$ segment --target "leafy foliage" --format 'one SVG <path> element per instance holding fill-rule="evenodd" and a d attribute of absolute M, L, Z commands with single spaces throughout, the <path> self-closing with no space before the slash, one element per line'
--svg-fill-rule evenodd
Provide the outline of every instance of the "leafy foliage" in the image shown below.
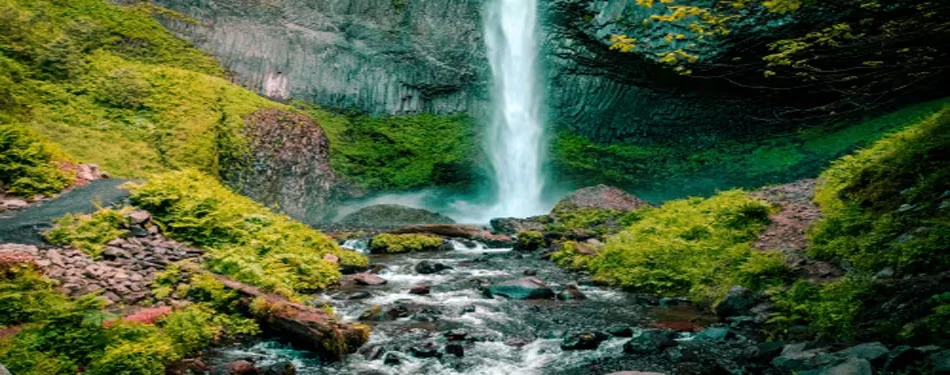
<path fill-rule="evenodd" d="M 538 250 L 545 247 L 547 243 L 543 233 L 535 231 L 526 231 L 517 233 L 517 242 L 515 245 L 515 250 L 530 251 Z"/>
<path fill-rule="evenodd" d="M 0 266 L 0 327 L 7 326 L 12 326 L 44 319 L 66 304 L 67 298 L 54 290 L 55 284 L 35 270 L 33 264 L 12 264 Z"/>
<path fill-rule="evenodd" d="M 443 243 L 441 238 L 434 236 L 422 234 L 393 234 L 385 233 L 374 236 L 369 243 L 369 248 L 372 253 L 401 253 L 425 251 L 435 251 L 440 249 Z"/>
<path fill-rule="evenodd" d="M 426 114 L 391 116 L 346 115 L 336 114 L 302 102 L 298 102 L 294 105 L 303 110 L 321 124 L 331 142 L 331 163 L 335 170 L 360 186 L 376 190 L 405 190 L 440 185 L 446 185 L 472 182 L 475 177 L 475 164 L 478 156 L 476 124 L 470 117 L 463 115 L 442 115 Z"/>
<path fill-rule="evenodd" d="M 339 279 L 340 275 L 337 265 L 324 260 L 324 254 L 338 255 L 343 266 L 365 267 L 369 261 L 358 253 L 341 249 L 333 240 L 308 226 L 272 212 L 263 206 L 230 191 L 213 178 L 193 170 L 156 175 L 143 184 L 132 186 L 131 203 L 152 213 L 154 219 L 162 225 L 167 233 L 174 238 L 206 249 L 209 257 L 206 267 L 210 270 L 288 297 L 294 297 L 298 291 L 322 289 Z"/>
<path fill-rule="evenodd" d="M 0 188 L 12 193 L 24 196 L 40 195 L 52 195 L 58 193 L 66 188 L 72 183 L 73 177 L 59 168 L 59 162 L 63 161 L 57 148 L 33 132 L 19 125 L 13 124 L 0 124 Z"/>
<path fill-rule="evenodd" d="M 555 258 L 558 262 L 586 268 L 592 272 L 595 280 L 632 289 L 665 294 L 685 294 L 699 302 L 711 305 L 726 294 L 730 286 L 741 285 L 754 289 L 760 289 L 779 282 L 784 270 L 783 258 L 779 254 L 762 252 L 751 247 L 751 243 L 767 225 L 770 208 L 766 203 L 750 198 L 741 191 L 727 191 L 707 199 L 694 198 L 669 202 L 658 208 L 648 208 L 640 211 L 641 219 L 615 236 L 610 237 L 596 257 L 580 261 L 570 259 L 584 256 L 576 253 L 576 244 L 565 246 Z"/>
<path fill-rule="evenodd" d="M 99 255 L 106 243 L 128 233 L 125 224 L 127 224 L 126 214 L 132 209 L 126 208 L 122 209 L 102 209 L 90 215 L 68 214 L 56 220 L 55 226 L 43 234 L 52 245 L 70 246 L 83 251 L 94 257 Z"/>

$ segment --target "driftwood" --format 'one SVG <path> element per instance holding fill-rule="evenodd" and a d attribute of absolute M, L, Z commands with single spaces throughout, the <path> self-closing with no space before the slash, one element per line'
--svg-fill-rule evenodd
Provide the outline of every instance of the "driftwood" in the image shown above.
<path fill-rule="evenodd" d="M 238 293 L 244 306 L 257 319 L 264 329 L 287 339 L 300 349 L 314 351 L 327 357 L 340 358 L 349 353 L 354 352 L 367 341 L 370 331 L 367 326 L 359 324 L 346 324 L 338 321 L 335 317 L 320 309 L 292 302 L 277 295 L 265 293 L 257 288 L 220 275 L 213 276 L 226 287 Z"/>

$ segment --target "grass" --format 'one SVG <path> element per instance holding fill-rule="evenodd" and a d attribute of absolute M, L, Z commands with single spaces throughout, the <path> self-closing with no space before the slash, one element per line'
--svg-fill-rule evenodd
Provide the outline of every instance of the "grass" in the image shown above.
<path fill-rule="evenodd" d="M 54 195 L 68 187 L 73 181 L 75 176 L 71 173 L 65 171 L 60 167 L 69 163 L 57 147 L 33 132 L 17 124 L 0 125 L 0 190 L 26 197 L 31 197 L 35 195 Z"/>
<path fill-rule="evenodd" d="M 466 115 L 442 115 L 426 114 L 391 116 L 345 115 L 335 113 L 298 101 L 295 105 L 320 123 L 331 142 L 331 161 L 333 168 L 351 181 L 365 188 L 384 191 L 407 190 L 440 185 L 452 185 L 471 184 L 476 178 L 476 161 L 478 157 L 478 140 L 475 121 Z"/>
<path fill-rule="evenodd" d="M 369 243 L 369 248 L 372 253 L 402 253 L 428 251 L 438 251 L 441 247 L 444 241 L 439 237 L 422 234 L 391 234 L 385 233 L 374 236 Z"/>
<path fill-rule="evenodd" d="M 207 266 L 209 270 L 290 298 L 296 298 L 299 292 L 323 289 L 340 279 L 339 266 L 322 259 L 325 255 L 332 254 L 340 257 L 340 266 L 361 268 L 368 264 L 368 259 L 355 252 L 341 249 L 336 242 L 322 233 L 282 215 L 276 214 L 259 204 L 230 191 L 213 178 L 193 169 L 156 175 L 143 184 L 131 186 L 133 205 L 149 211 L 170 237 L 205 249 L 208 255 Z"/>
<path fill-rule="evenodd" d="M 711 306 L 723 297 L 731 286 L 742 285 L 758 291 L 779 282 L 784 271 L 783 258 L 778 254 L 761 252 L 750 245 L 766 227 L 771 208 L 767 203 L 753 199 L 740 191 L 727 191 L 707 199 L 695 198 L 671 201 L 658 208 L 645 208 L 639 212 L 640 219 L 618 234 L 608 239 L 596 256 L 589 258 L 577 252 L 570 242 L 552 257 L 559 263 L 568 267 L 589 269 L 596 281 L 633 290 L 662 294 L 685 295 L 702 304 Z"/>

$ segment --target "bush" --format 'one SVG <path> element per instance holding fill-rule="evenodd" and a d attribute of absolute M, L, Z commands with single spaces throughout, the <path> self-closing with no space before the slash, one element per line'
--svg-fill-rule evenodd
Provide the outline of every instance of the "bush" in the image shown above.
<path fill-rule="evenodd" d="M 126 225 L 127 223 L 126 214 L 132 210 L 124 207 L 124 209 L 102 209 L 90 215 L 68 214 L 56 220 L 54 227 L 43 234 L 49 242 L 56 245 L 74 247 L 94 257 L 98 256 L 104 248 L 105 244 L 127 233 Z"/>
<path fill-rule="evenodd" d="M 386 233 L 374 236 L 369 243 L 369 248 L 372 253 L 401 253 L 427 251 L 436 251 L 440 250 L 443 244 L 443 240 L 439 237 L 422 234 L 390 234 Z"/>
<path fill-rule="evenodd" d="M 342 249 L 329 237 L 305 225 L 273 212 L 251 200 L 231 192 L 214 179 L 194 170 L 158 174 L 143 184 L 131 186 L 133 204 L 149 211 L 171 237 L 204 248 L 208 256 L 207 266 L 210 270 L 288 297 L 294 296 L 296 292 L 326 288 L 341 277 L 337 265 L 323 260 L 325 254 L 334 254 L 340 258 L 342 266 L 363 268 L 369 261 L 359 253 Z"/>
<path fill-rule="evenodd" d="M 553 222 L 547 225 L 547 230 L 553 232 L 565 233 L 576 232 L 585 232 L 593 234 L 599 237 L 615 234 L 640 219 L 639 210 L 635 211 L 622 211 L 606 209 L 586 208 L 558 210 L 552 211 Z"/>
<path fill-rule="evenodd" d="M 140 341 L 121 342 L 108 348 L 101 357 L 91 364 L 88 374 L 93 375 L 161 375 L 165 373 L 165 364 L 181 358 L 174 349 L 171 338 L 155 335 L 146 340 Z"/>
<path fill-rule="evenodd" d="M 160 323 L 164 335 L 171 340 L 178 356 L 189 356 L 206 347 L 225 336 L 235 336 L 239 335 L 256 334 L 259 330 L 254 322 L 237 316 L 229 316 L 216 313 L 208 304 L 196 304 L 187 307 L 164 318 Z"/>
<path fill-rule="evenodd" d="M 730 286 L 741 285 L 757 290 L 780 283 L 784 268 L 784 259 L 780 254 L 765 252 L 752 248 L 751 244 L 769 223 L 768 217 L 769 207 L 766 203 L 749 197 L 740 190 L 720 193 L 708 199 L 693 198 L 668 202 L 659 208 L 649 208 L 639 211 L 640 219 L 625 230 L 610 238 L 597 256 L 587 259 L 576 259 L 585 256 L 576 252 L 576 244 L 568 244 L 553 258 L 560 264 L 586 268 L 592 272 L 595 280 L 632 289 L 654 293 L 687 295 L 696 301 L 710 306 L 726 295 Z"/>
<path fill-rule="evenodd" d="M 870 284 L 869 279 L 849 277 L 838 281 L 820 284 L 804 280 L 798 280 L 786 290 L 773 294 L 772 299 L 778 312 L 770 320 L 772 334 L 779 338 L 808 339 L 814 334 L 820 339 L 835 340 L 849 340 L 855 336 L 855 316 L 864 307 L 862 302 L 870 292 Z M 791 331 L 794 326 L 807 326 L 810 332 L 804 333 Z"/>
<path fill-rule="evenodd" d="M 18 125 L 5 124 L 0 126 L 0 187 L 11 193 L 28 197 L 39 194 L 44 195 L 55 195 L 68 187 L 73 182 L 73 176 L 59 169 L 59 162 L 64 160 L 57 156 L 58 150 L 51 144 L 41 139 L 39 135 Z"/>
<path fill-rule="evenodd" d="M 0 327 L 10 326 L 42 320 L 54 314 L 67 304 L 68 299 L 54 290 L 55 283 L 35 270 L 33 264 L 16 264 L 4 266 L 0 265 Z"/>

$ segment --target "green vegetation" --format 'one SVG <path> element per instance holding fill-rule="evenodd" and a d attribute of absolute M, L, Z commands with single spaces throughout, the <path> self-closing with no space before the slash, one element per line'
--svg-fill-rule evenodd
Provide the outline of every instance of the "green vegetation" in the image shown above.
<path fill-rule="evenodd" d="M 109 209 L 102 209 L 90 215 L 69 214 L 56 220 L 56 225 L 44 234 L 47 240 L 54 245 L 70 246 L 83 251 L 95 258 L 104 249 L 103 245 L 129 232 L 126 228 L 127 221 L 126 216 L 130 209 L 126 208 L 121 210 Z"/>
<path fill-rule="evenodd" d="M 515 250 L 530 251 L 538 250 L 547 246 L 547 242 L 543 233 L 535 231 L 526 231 L 517 233 L 517 242 L 515 245 Z"/>
<path fill-rule="evenodd" d="M 751 141 L 721 141 L 715 145 L 687 144 L 661 144 L 639 145 L 615 143 L 611 144 L 598 144 L 580 135 L 563 132 L 559 133 L 552 147 L 554 161 L 560 170 L 572 180 L 628 187 L 643 187 L 651 183 L 658 184 L 668 191 L 672 180 L 688 177 L 691 184 L 702 178 L 713 180 L 714 185 L 724 176 L 734 176 L 734 180 L 728 182 L 729 187 L 737 183 L 750 187 L 771 183 L 811 177 L 820 172 L 831 161 L 879 139 L 888 133 L 918 122 L 940 111 L 950 100 L 944 99 L 906 107 L 887 115 L 829 126 L 812 128 L 771 138 Z"/>
<path fill-rule="evenodd" d="M 360 186 L 376 190 L 404 190 L 439 185 L 447 185 L 473 182 L 478 141 L 475 130 L 476 126 L 473 120 L 465 115 L 440 115 L 426 114 L 394 116 L 341 115 L 297 101 L 296 106 L 318 121 L 331 141 L 331 163 L 335 170 Z"/>
<path fill-rule="evenodd" d="M 615 236 L 609 238 L 596 257 L 580 260 L 574 258 L 586 256 L 577 252 L 576 243 L 563 246 L 553 259 L 559 263 L 576 267 L 584 267 L 593 273 L 595 280 L 630 289 L 663 294 L 687 295 L 697 302 L 711 305 L 724 296 L 731 286 L 742 285 L 758 291 L 780 282 L 784 271 L 783 259 L 779 254 L 765 252 L 752 248 L 751 244 L 766 227 L 771 208 L 765 203 L 751 198 L 741 191 L 727 191 L 707 199 L 694 198 L 669 202 L 658 208 L 647 208 L 640 211 L 641 219 Z"/>
<path fill-rule="evenodd" d="M 849 274 L 841 281 L 819 285 L 800 281 L 788 291 L 774 297 L 782 311 L 773 321 L 780 331 L 794 324 L 803 324 L 820 337 L 845 340 L 862 334 L 891 339 L 918 340 L 929 342 L 947 337 L 950 330 L 946 323 L 948 300 L 942 290 L 928 299 L 913 301 L 917 308 L 911 312 L 897 315 L 890 313 L 882 317 L 871 313 L 884 304 L 880 296 L 892 296 L 907 292 L 889 284 L 887 280 L 875 280 L 871 277 L 887 267 L 896 275 L 928 275 L 943 272 L 950 264 L 950 255 L 946 251 L 946 244 L 950 242 L 950 192 L 950 111 L 945 110 L 903 131 L 890 135 L 868 148 L 839 160 L 822 174 L 816 198 L 825 217 L 808 232 L 811 240 L 809 256 L 852 265 Z M 922 283 L 916 287 L 922 293 L 927 290 Z"/>
<path fill-rule="evenodd" d="M 170 13 L 144 3 L 132 6 L 116 6 L 102 0 L 52 1 L 2 0 L 0 6 L 0 80 L 5 100 L 0 105 L 0 123 L 19 122 L 55 142 L 72 160 L 95 163 L 117 177 L 145 177 L 150 173 L 191 166 L 212 174 L 218 174 L 219 156 L 241 146 L 238 132 L 243 126 L 243 116 L 257 109 L 280 106 L 229 82 L 214 59 L 172 35 L 151 16 L 156 13 L 168 17 Z"/>
<path fill-rule="evenodd" d="M 75 373 L 80 368 L 91 374 L 112 374 L 157 375 L 164 374 L 165 364 L 195 354 L 217 340 L 230 336 L 257 333 L 256 325 L 245 319 L 219 314 L 204 304 L 194 304 L 159 318 L 155 324 L 114 319 L 111 315 L 102 311 L 103 302 L 93 296 L 72 300 L 52 291 L 52 281 L 40 276 L 30 265 L 5 265 L 0 281 L 0 309 L 3 313 L 3 325 L 24 324 L 16 334 L 0 339 L 0 360 L 12 373 L 28 375 L 42 375 Z"/>
<path fill-rule="evenodd" d="M 53 195 L 63 190 L 72 183 L 73 176 L 61 169 L 60 164 L 66 162 L 57 147 L 44 140 L 35 133 L 16 124 L 0 125 L 0 191 L 4 190 L 10 193 L 28 197 L 35 195 Z"/>
<path fill-rule="evenodd" d="M 443 244 L 443 240 L 436 236 L 421 234 L 391 234 L 385 233 L 374 236 L 369 243 L 369 248 L 372 253 L 400 253 L 430 251 L 436 251 L 440 250 Z"/>
<path fill-rule="evenodd" d="M 555 208 L 551 213 L 552 221 L 546 225 L 546 230 L 551 232 L 566 233 L 581 232 L 593 234 L 599 237 L 615 234 L 640 219 L 640 211 L 622 211 L 606 209 L 584 208 L 562 209 Z"/>
<path fill-rule="evenodd" d="M 325 254 L 333 254 L 339 257 L 342 266 L 365 267 L 369 261 L 358 253 L 341 249 L 333 240 L 308 226 L 272 212 L 263 206 L 230 191 L 213 178 L 193 170 L 156 175 L 145 183 L 131 187 L 133 204 L 147 210 L 172 238 L 204 248 L 209 256 L 207 267 L 212 272 L 230 276 L 240 281 L 260 287 L 287 297 L 294 297 L 298 292 L 325 288 L 340 278 L 338 266 L 323 259 Z"/>

